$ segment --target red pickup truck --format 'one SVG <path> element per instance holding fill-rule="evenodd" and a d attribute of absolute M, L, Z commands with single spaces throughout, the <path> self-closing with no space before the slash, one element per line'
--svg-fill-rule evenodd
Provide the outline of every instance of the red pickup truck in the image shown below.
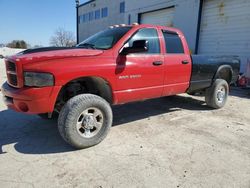
<path fill-rule="evenodd" d="M 94 35 L 72 48 L 59 48 L 55 47 L 34 49 L 29 49 L 6 59 L 7 82 L 3 84 L 2 91 L 6 105 L 10 108 L 19 112 L 51 117 L 58 113 L 58 125 L 59 131 L 64 140 L 76 148 L 86 148 L 99 143 L 105 138 L 112 124 L 112 112 L 111 105 L 121 104 L 136 101 L 185 93 L 204 92 L 207 105 L 213 108 L 220 108 L 225 105 L 229 90 L 229 84 L 236 81 L 239 72 L 240 62 L 236 56 L 213 56 L 191 55 L 183 33 L 177 29 L 167 27 L 150 25 L 138 25 L 126 26 L 122 25 L 109 28 Z"/>

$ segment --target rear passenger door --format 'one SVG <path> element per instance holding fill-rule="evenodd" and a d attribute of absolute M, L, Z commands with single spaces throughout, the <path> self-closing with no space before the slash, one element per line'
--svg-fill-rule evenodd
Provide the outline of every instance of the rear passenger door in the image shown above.
<path fill-rule="evenodd" d="M 184 37 L 177 34 L 177 33 L 170 31 L 162 30 L 162 32 L 165 44 L 164 61 L 165 65 L 165 69 L 164 88 L 163 95 L 172 95 L 186 92 L 189 86 L 191 74 L 191 58 L 188 50 L 187 48 L 185 52 L 185 49 L 183 45 Z"/>

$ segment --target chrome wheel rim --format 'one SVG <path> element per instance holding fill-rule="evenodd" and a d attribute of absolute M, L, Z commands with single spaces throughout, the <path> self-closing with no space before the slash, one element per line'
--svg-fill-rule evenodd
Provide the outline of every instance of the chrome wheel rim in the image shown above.
<path fill-rule="evenodd" d="M 77 131 L 79 134 L 81 136 L 85 138 L 90 138 L 95 136 L 101 129 L 103 125 L 104 119 L 103 113 L 97 108 L 92 107 L 83 111 L 79 116 L 77 120 L 77 124 L 76 125 Z"/>
<path fill-rule="evenodd" d="M 223 103 L 225 99 L 226 95 L 226 89 L 224 87 L 220 87 L 220 89 L 219 87 L 217 91 L 216 98 L 218 103 Z"/>

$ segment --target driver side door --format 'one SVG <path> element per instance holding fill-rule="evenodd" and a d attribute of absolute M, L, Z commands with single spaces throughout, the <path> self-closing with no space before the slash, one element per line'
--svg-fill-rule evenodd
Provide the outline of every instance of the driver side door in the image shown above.
<path fill-rule="evenodd" d="M 127 55 L 119 55 L 117 59 L 116 75 L 116 79 L 117 91 L 115 91 L 118 103 L 122 103 L 134 101 L 160 97 L 162 96 L 164 79 L 164 57 L 161 53 L 160 47 L 160 43 L 157 30 L 153 28 L 144 28 L 138 30 L 128 41 L 125 45 L 125 47 L 131 47 L 134 41 L 141 40 L 148 40 L 148 50 L 145 52 L 136 53 L 132 53 Z"/>

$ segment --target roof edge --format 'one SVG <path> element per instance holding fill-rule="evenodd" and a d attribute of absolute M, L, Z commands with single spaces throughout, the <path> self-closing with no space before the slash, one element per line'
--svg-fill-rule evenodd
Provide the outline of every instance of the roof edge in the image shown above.
<path fill-rule="evenodd" d="M 86 5 L 95 1 L 96 0 L 90 0 L 86 2 L 79 5 L 78 8 Z"/>

